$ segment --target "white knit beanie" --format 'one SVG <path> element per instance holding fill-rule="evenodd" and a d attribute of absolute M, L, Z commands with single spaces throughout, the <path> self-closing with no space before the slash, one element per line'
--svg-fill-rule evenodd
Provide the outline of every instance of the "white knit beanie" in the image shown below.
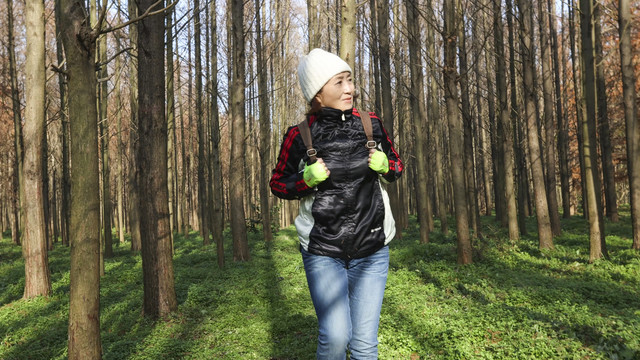
<path fill-rule="evenodd" d="M 309 104 L 315 96 L 330 79 L 337 74 L 344 72 L 348 72 L 352 73 L 351 67 L 343 60 L 338 56 L 318 48 L 310 51 L 308 55 L 303 56 L 300 60 L 298 68 L 298 74 L 300 86 L 304 97 Z"/>

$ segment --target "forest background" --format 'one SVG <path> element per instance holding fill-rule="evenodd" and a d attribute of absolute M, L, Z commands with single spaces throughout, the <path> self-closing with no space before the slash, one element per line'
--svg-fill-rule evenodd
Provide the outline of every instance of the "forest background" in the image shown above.
<path fill-rule="evenodd" d="M 279 230 L 290 228 L 298 204 L 277 200 L 269 194 L 267 184 L 284 131 L 304 117 L 305 110 L 295 74 L 299 57 L 316 46 L 339 54 L 351 63 L 360 95 L 357 107 L 379 113 L 407 166 L 406 176 L 389 188 L 400 237 L 410 228 L 410 215 L 417 215 L 419 243 L 430 243 L 430 234 L 448 234 L 453 219 L 456 263 L 469 265 L 494 227 L 482 219 L 492 216 L 512 244 L 533 232 L 542 251 L 554 249 L 562 236 L 564 219 L 582 215 L 588 225 L 589 263 L 608 256 L 606 225 L 624 221 L 632 226 L 627 235 L 628 248 L 640 249 L 640 133 L 637 112 L 640 63 L 640 4 L 636 1 L 491 1 L 487 0 L 451 1 L 259 1 L 96 2 L 66 1 L 26 2 L 9 0 L 0 4 L 2 30 L 0 107 L 0 227 L 14 245 L 21 245 L 24 261 L 24 298 L 52 294 L 48 251 L 70 244 L 69 357 L 99 353 L 99 282 L 116 247 L 141 252 L 145 315 L 163 318 L 177 310 L 172 257 L 176 251 L 174 239 L 196 230 L 205 248 L 215 242 L 218 268 L 225 268 L 224 235 L 230 236 L 234 262 L 251 261 L 247 231 L 258 231 L 268 243 Z"/>

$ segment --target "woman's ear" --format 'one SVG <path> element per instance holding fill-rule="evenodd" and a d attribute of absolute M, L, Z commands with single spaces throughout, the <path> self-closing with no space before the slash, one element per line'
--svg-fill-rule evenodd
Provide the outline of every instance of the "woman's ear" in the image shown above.
<path fill-rule="evenodd" d="M 323 106 L 321 98 L 321 93 L 319 93 L 315 95 L 314 99 L 317 103 L 320 106 L 318 107 L 322 107 Z"/>

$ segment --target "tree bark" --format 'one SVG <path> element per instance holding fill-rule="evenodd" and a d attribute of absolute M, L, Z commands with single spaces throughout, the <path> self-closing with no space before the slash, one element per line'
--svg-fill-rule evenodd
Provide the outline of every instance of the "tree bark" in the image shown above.
<path fill-rule="evenodd" d="M 112 205 L 110 189 L 109 140 L 110 142 L 109 126 L 107 109 L 108 105 L 108 73 L 106 61 L 107 61 L 107 35 L 103 34 L 98 39 L 98 46 L 99 60 L 102 65 L 98 71 L 99 76 L 98 86 L 97 90 L 99 95 L 98 103 L 99 109 L 99 131 L 101 140 L 102 172 L 102 206 L 103 204 L 102 216 L 104 247 L 104 257 L 108 258 L 113 257 L 111 213 L 112 209 Z M 104 262 L 102 265 L 102 274 L 104 274 Z M 99 12 L 103 8 L 99 5 Z"/>
<path fill-rule="evenodd" d="M 356 33 L 357 5 L 356 1 L 351 1 L 347 0 L 342 2 L 342 9 L 341 16 L 342 22 L 341 26 L 340 47 L 340 57 L 346 61 L 354 72 L 354 79 L 361 75 L 356 73 L 355 61 L 356 43 Z"/>
<path fill-rule="evenodd" d="M 22 247 L 23 256 L 25 261 L 25 278 L 24 299 L 39 296 L 48 296 L 51 291 L 50 275 L 48 265 L 47 242 L 45 229 L 46 225 L 43 203 L 43 177 L 43 143 L 45 132 L 45 32 L 44 5 L 43 1 L 31 1 L 26 4 L 25 16 L 27 41 L 25 71 L 26 75 L 25 84 L 26 105 L 25 112 L 24 137 L 24 164 L 23 168 L 24 186 L 24 235 Z"/>
<path fill-rule="evenodd" d="M 456 220 L 457 246 L 457 263 L 462 264 L 472 264 L 472 250 L 469 231 L 468 207 L 465 187 L 464 143 L 464 133 L 463 124 L 459 110 L 458 92 L 456 81 L 457 76 L 456 57 L 456 38 L 458 34 L 458 13 L 456 0 L 444 0 L 444 31 L 443 35 L 444 53 L 444 66 L 443 70 L 445 89 L 445 98 L 447 110 L 447 117 L 449 126 L 451 166 Z"/>
<path fill-rule="evenodd" d="M 604 239 L 604 228 L 600 190 L 599 172 L 597 160 L 596 139 L 596 105 L 595 70 L 593 11 L 593 0 L 580 0 L 580 22 L 582 51 L 581 55 L 583 94 L 581 99 L 584 111 L 582 122 L 582 139 L 584 171 L 585 176 L 583 184 L 586 188 L 590 241 L 590 263 L 607 255 Z"/>
<path fill-rule="evenodd" d="M 553 78 L 550 52 L 549 27 L 548 17 L 544 15 L 543 0 L 538 1 L 539 36 L 541 52 L 542 74 L 543 114 L 544 132 L 546 140 L 544 150 L 546 161 L 546 174 L 547 194 L 551 227 L 553 235 L 560 235 L 561 229 L 558 207 L 556 172 L 555 131 L 556 127 L 554 123 L 553 96 Z"/>
<path fill-rule="evenodd" d="M 603 5 L 596 0 L 594 0 L 594 18 L 593 22 L 594 26 L 595 55 L 596 73 L 597 105 L 597 130 L 599 143 L 602 168 L 602 177 L 604 181 L 604 192 L 606 216 L 613 222 L 618 222 L 619 218 L 617 206 L 617 199 L 615 181 L 614 177 L 615 173 L 612 157 L 612 148 L 608 113 L 604 61 L 601 30 L 601 9 Z"/>
<path fill-rule="evenodd" d="M 244 114 L 245 100 L 244 92 L 245 88 L 245 65 L 244 18 L 243 0 L 232 0 L 232 14 L 232 39 L 233 65 L 230 97 L 231 109 L 231 147 L 229 176 L 231 229 L 233 241 L 233 247 L 234 261 L 248 261 L 250 257 L 246 231 L 245 213 L 243 203 L 245 188 L 243 169 L 245 150 L 244 142 L 245 136 L 245 118 Z"/>
<path fill-rule="evenodd" d="M 498 115 L 504 135 L 502 149 L 503 149 L 504 189 L 501 189 L 504 193 L 506 200 L 506 213 L 508 221 L 509 239 L 514 242 L 519 239 L 519 233 L 517 213 L 516 194 L 514 170 L 513 134 L 512 125 L 510 120 L 507 96 L 506 71 L 506 65 L 503 38 L 503 30 L 501 6 L 501 0 L 493 0 L 493 24 L 496 66 L 496 80 L 498 104 Z"/>
<path fill-rule="evenodd" d="M 174 248 L 173 243 L 173 235 L 176 230 L 177 196 L 178 196 L 176 183 L 177 173 L 177 163 L 176 158 L 177 154 L 176 147 L 175 118 L 176 109 L 175 104 L 174 75 L 173 35 L 173 17 L 175 8 L 173 7 L 167 11 L 165 20 L 166 24 L 166 62 L 167 66 L 166 75 L 166 82 L 167 92 L 166 96 L 167 102 L 167 126 L 168 136 L 167 151 L 168 175 L 167 179 L 168 185 L 168 198 L 169 218 L 172 241 L 172 249 Z"/>
<path fill-rule="evenodd" d="M 66 56 L 69 94 L 69 116 L 71 137 L 76 140 L 71 143 L 71 160 L 73 167 L 71 174 L 71 184 L 73 191 L 71 198 L 70 240 L 71 244 L 70 296 L 69 307 L 68 348 L 69 359 L 101 359 L 100 322 L 100 226 L 98 128 L 98 114 L 96 106 L 96 90 L 97 82 L 95 68 L 96 35 L 88 24 L 84 2 L 77 0 L 60 0 L 62 12 L 61 34 Z"/>
<path fill-rule="evenodd" d="M 131 124 L 129 135 L 129 145 L 130 153 L 129 176 L 129 218 L 131 238 L 131 248 L 132 252 L 139 252 L 141 248 L 140 209 L 139 207 L 140 197 L 140 187 L 137 161 L 135 156 L 138 152 L 140 138 L 139 133 L 139 124 L 138 81 L 138 24 L 134 23 L 129 26 L 129 38 L 131 50 L 129 74 L 130 90 L 130 102 Z M 128 5 L 129 18 L 135 18 L 139 15 L 138 3 L 133 0 L 129 0 Z"/>
<path fill-rule="evenodd" d="M 21 222 L 22 214 L 22 206 L 24 206 L 24 182 L 23 171 L 24 157 L 23 148 L 24 144 L 20 100 L 16 67 L 15 44 L 13 32 L 13 0 L 7 0 L 8 34 L 9 69 L 11 81 L 11 89 L 12 107 L 14 126 L 14 146 L 15 154 L 13 174 L 13 186 L 14 190 L 13 201 L 12 242 L 17 245 L 21 244 L 21 237 L 24 232 L 22 227 L 23 219 Z"/>
<path fill-rule="evenodd" d="M 264 241 L 271 241 L 273 238 L 271 227 L 271 207 L 269 203 L 270 198 L 268 186 L 270 175 L 270 141 L 271 137 L 270 130 L 271 126 L 270 121 L 270 112 L 267 76 L 268 64 L 265 58 L 265 52 L 262 41 L 263 35 L 262 31 L 261 16 L 262 9 L 260 0 L 255 0 L 256 12 L 256 48 L 258 80 L 258 92 L 260 127 L 260 146 L 259 153 L 260 175 L 260 206 Z"/>
<path fill-rule="evenodd" d="M 200 4 L 199 0 L 194 0 L 193 16 L 194 20 L 195 80 L 195 104 L 196 120 L 198 136 L 198 154 L 197 163 L 198 185 L 198 200 L 200 232 L 203 239 L 203 245 L 210 245 L 208 220 L 209 216 L 207 197 L 207 185 L 206 172 L 205 168 L 207 155 L 205 150 L 206 135 L 203 113 L 202 88 L 201 24 L 200 19 Z"/>
<path fill-rule="evenodd" d="M 625 115 L 626 126 L 627 170 L 629 180 L 631 207 L 631 220 L 633 232 L 633 237 L 632 248 L 636 250 L 640 250 L 640 124 L 636 100 L 636 92 L 635 88 L 636 80 L 633 65 L 633 55 L 631 43 L 631 23 L 630 4 L 629 0 L 618 0 L 619 17 L 620 50 L 622 81 L 623 83 L 623 100 Z"/>
<path fill-rule="evenodd" d="M 211 124 L 211 141 L 212 145 L 211 160 L 212 175 L 213 179 L 211 183 L 213 199 L 212 213 L 213 217 L 212 230 L 212 236 L 217 245 L 217 255 L 219 268 L 224 268 L 224 245 L 223 232 L 225 224 L 224 213 L 224 185 L 220 152 L 220 135 L 219 112 L 217 100 L 219 95 L 218 70 L 218 64 L 217 49 L 218 51 L 216 0 L 212 0 L 211 5 L 212 21 L 211 25 L 212 43 L 211 61 L 212 75 L 213 83 L 212 81 Z"/>
<path fill-rule="evenodd" d="M 415 131 L 415 146 L 414 151 L 417 164 L 417 173 L 414 179 L 417 189 L 416 193 L 418 208 L 418 216 L 420 228 L 420 239 L 421 243 L 429 243 L 429 219 L 431 216 L 429 209 L 429 199 L 427 186 L 428 172 L 426 160 L 427 155 L 425 152 L 426 125 L 427 117 L 424 98 L 422 64 L 420 52 L 420 18 L 418 12 L 416 0 L 409 0 L 405 3 L 406 7 L 408 29 L 411 83 L 411 92 L 410 96 L 412 119 Z"/>
<path fill-rule="evenodd" d="M 458 59 L 460 71 L 457 77 L 460 87 L 460 95 L 463 125 L 463 153 L 465 186 L 467 199 L 468 213 L 468 217 L 470 225 L 473 230 L 472 237 L 477 237 L 479 233 L 478 219 L 479 215 L 477 200 L 476 185 L 473 156 L 474 152 L 473 135 L 473 118 L 471 115 L 471 108 L 469 92 L 469 81 L 468 76 L 469 70 L 467 58 L 467 51 L 463 9 L 458 9 L 457 19 L 453 26 L 456 26 L 458 33 Z M 458 25 L 457 21 L 461 22 Z"/>
<path fill-rule="evenodd" d="M 545 184 L 541 150 L 536 119 L 536 112 L 534 74 L 535 69 L 534 64 L 534 57 L 533 46 L 530 35 L 533 29 L 531 18 L 531 3 L 527 0 L 518 0 L 518 5 L 520 12 L 520 32 L 521 50 L 523 54 L 523 78 L 525 105 L 525 112 L 527 128 L 529 155 L 534 186 L 535 206 L 538 228 L 538 233 L 539 245 L 541 249 L 549 249 L 554 247 L 553 242 L 553 236 L 551 226 L 546 188 Z"/>
<path fill-rule="evenodd" d="M 319 48 L 322 46 L 321 41 L 320 15 L 319 8 L 319 0 L 307 0 L 308 27 L 308 37 L 309 51 L 315 48 Z"/>
<path fill-rule="evenodd" d="M 164 18 L 161 13 L 142 19 L 139 24 L 138 55 L 139 124 L 140 144 L 137 155 L 137 162 L 141 188 L 140 209 L 140 223 L 142 246 L 144 298 L 144 314 L 153 318 L 164 317 L 177 310 L 177 301 L 174 286 L 174 279 L 169 221 L 167 176 L 167 125 L 165 117 Z M 154 4 L 156 0 L 141 0 L 139 10 L 143 13 Z"/>
<path fill-rule="evenodd" d="M 548 20 L 554 73 L 555 89 L 556 122 L 557 140 L 557 147 L 560 175 L 562 204 L 563 210 L 563 218 L 569 218 L 571 214 L 569 174 L 567 149 L 568 147 L 567 119 L 564 118 L 562 103 L 561 89 L 560 64 L 558 54 L 559 50 L 555 25 L 556 23 L 555 0 L 547 0 L 547 7 L 546 9 L 549 13 Z M 546 145 L 551 147 L 551 144 Z"/>

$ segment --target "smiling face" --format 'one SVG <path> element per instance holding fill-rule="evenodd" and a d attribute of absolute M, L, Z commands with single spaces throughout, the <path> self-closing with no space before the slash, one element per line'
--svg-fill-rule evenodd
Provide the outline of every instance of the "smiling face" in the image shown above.
<path fill-rule="evenodd" d="M 355 87 L 352 80 L 351 73 L 349 72 L 343 72 L 334 76 L 327 82 L 316 96 L 316 99 L 322 107 L 328 107 L 344 111 L 349 110 L 353 108 L 353 95 Z"/>

